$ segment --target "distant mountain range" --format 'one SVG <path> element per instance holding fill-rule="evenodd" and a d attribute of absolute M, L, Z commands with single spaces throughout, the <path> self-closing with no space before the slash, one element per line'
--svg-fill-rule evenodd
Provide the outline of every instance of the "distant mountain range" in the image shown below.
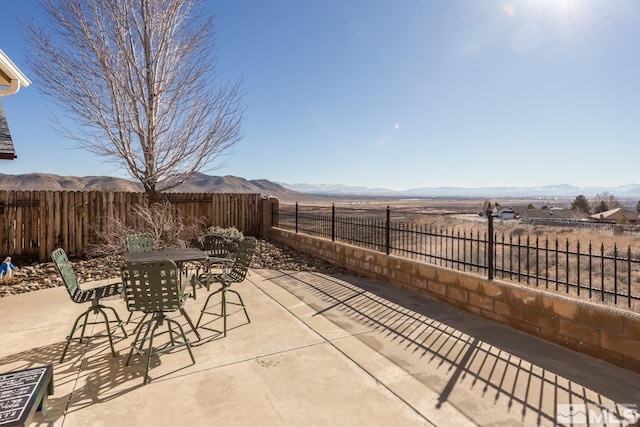
<path fill-rule="evenodd" d="M 459 197 L 482 198 L 521 197 L 569 197 L 573 198 L 579 195 L 590 197 L 599 194 L 608 193 L 618 198 L 640 198 L 640 184 L 631 184 L 613 187 L 598 187 L 594 186 L 584 187 L 573 186 L 568 184 L 550 185 L 535 187 L 481 187 L 475 188 L 453 187 L 423 187 L 399 191 L 380 188 L 352 187 L 341 185 L 319 185 L 278 183 L 288 189 L 308 194 L 323 195 L 353 195 L 399 197 Z"/>
<path fill-rule="evenodd" d="M 210 176 L 197 172 L 190 180 L 173 190 L 173 192 L 211 192 L 234 193 L 258 193 L 264 196 L 274 196 L 284 202 L 306 201 L 328 196 L 343 197 L 353 196 L 359 197 L 428 198 L 432 197 L 445 198 L 459 197 L 476 198 L 503 198 L 514 197 L 523 198 L 534 197 L 547 198 L 552 197 L 573 198 L 579 195 L 591 197 L 597 194 L 609 193 L 619 199 L 640 199 L 640 184 L 632 184 L 614 187 L 580 187 L 564 184 L 535 187 L 485 187 L 473 188 L 451 187 L 425 187 L 399 191 L 381 188 L 357 187 L 342 185 L 327 185 L 293 184 L 274 182 L 265 179 L 251 180 L 233 176 Z M 38 173 L 17 175 L 0 174 L 0 190 L 58 190 L 79 191 L 100 190 L 123 191 L 142 191 L 142 185 L 129 180 L 106 176 L 77 177 Z"/>
<path fill-rule="evenodd" d="M 56 191 L 86 191 L 99 190 L 140 192 L 144 190 L 141 184 L 124 179 L 105 176 L 78 177 L 39 173 L 12 175 L 0 174 L 0 190 L 33 190 Z M 210 176 L 196 172 L 187 182 L 172 190 L 172 192 L 208 192 L 231 193 L 257 193 L 266 196 L 273 196 L 283 201 L 303 201 L 316 197 L 307 195 L 285 188 L 278 184 L 265 180 L 249 180 L 233 176 Z"/>

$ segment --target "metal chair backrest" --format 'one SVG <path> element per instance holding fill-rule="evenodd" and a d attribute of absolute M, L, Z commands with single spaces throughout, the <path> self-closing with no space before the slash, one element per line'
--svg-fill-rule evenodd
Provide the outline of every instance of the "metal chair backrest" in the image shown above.
<path fill-rule="evenodd" d="M 238 252 L 236 255 L 234 262 L 228 274 L 227 275 L 235 282 L 242 282 L 245 278 L 256 248 L 257 241 L 255 237 L 247 236 L 239 243 Z"/>
<path fill-rule="evenodd" d="M 175 263 L 170 260 L 148 262 L 127 262 L 122 268 L 124 291 L 128 311 L 141 311 L 147 313 L 167 312 L 179 310 L 182 306 L 185 299 L 180 289 L 180 280 L 179 271 Z"/>
<path fill-rule="evenodd" d="M 229 255 L 229 251 L 226 239 L 224 237 L 217 235 L 209 234 L 201 237 L 196 241 L 196 246 L 203 251 L 207 253 L 208 256 L 218 258 L 224 258 Z"/>
<path fill-rule="evenodd" d="M 147 252 L 155 249 L 155 241 L 154 236 L 150 233 L 142 233 L 136 234 L 128 235 L 126 239 L 126 249 L 128 253 L 132 253 Z"/>
<path fill-rule="evenodd" d="M 65 251 L 61 247 L 52 252 L 51 258 L 57 270 L 61 276 L 68 292 L 71 298 L 74 299 L 75 295 L 81 291 L 77 278 Z"/>

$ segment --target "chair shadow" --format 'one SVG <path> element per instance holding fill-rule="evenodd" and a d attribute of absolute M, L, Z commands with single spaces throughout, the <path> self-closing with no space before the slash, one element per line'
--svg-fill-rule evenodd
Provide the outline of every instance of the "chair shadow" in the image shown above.
<path fill-rule="evenodd" d="M 112 356 L 107 335 L 97 335 L 79 342 L 75 339 L 69 347 L 64 362 L 60 364 L 60 357 L 63 351 L 66 341 L 32 348 L 0 357 L 0 366 L 7 366 L 9 371 L 21 370 L 51 364 L 53 368 L 54 395 L 48 396 L 42 412 L 35 413 L 33 423 L 37 425 L 52 425 L 63 416 L 83 409 L 91 405 L 103 403 L 122 396 L 143 386 L 146 359 L 134 353 L 128 367 L 125 364 L 130 346 L 122 347 L 121 342 L 130 338 L 136 323 L 130 323 L 127 328 L 128 338 L 114 334 L 114 343 L 116 347 L 117 357 Z M 152 381 L 159 381 L 191 366 L 188 361 L 184 365 L 155 376 L 150 375 Z M 150 373 L 162 364 L 162 357 L 151 357 Z M 210 336 L 202 343 L 214 340 L 215 336 Z"/>
<path fill-rule="evenodd" d="M 202 317 L 207 321 L 201 323 L 198 327 L 198 329 L 202 335 L 203 330 L 213 334 L 205 339 L 205 337 L 203 337 L 195 343 L 192 344 L 192 346 L 199 345 L 220 339 L 224 337 L 224 331 L 222 326 L 221 329 L 216 329 L 210 326 L 217 323 L 220 324 L 224 321 L 222 315 L 216 314 L 208 314 L 206 318 Z M 242 323 L 231 326 L 227 326 L 227 333 L 233 330 L 249 324 L 251 323 L 247 321 Z"/>
<path fill-rule="evenodd" d="M 301 285 L 327 305 L 314 314 L 325 315 L 336 309 L 352 320 L 367 327 L 409 355 L 446 371 L 446 383 L 439 388 L 438 407 L 450 400 L 453 392 L 460 387 L 465 388 L 493 405 L 499 402 L 506 405 L 511 415 L 530 422 L 534 418 L 537 425 L 556 425 L 558 404 L 580 404 L 610 408 L 621 420 L 627 404 L 636 404 L 640 399 L 640 389 L 630 396 L 616 387 L 616 379 L 609 376 L 610 370 L 598 370 L 604 363 L 480 317 L 470 320 L 471 314 L 420 295 L 402 291 L 380 282 L 358 279 L 355 286 L 353 277 L 315 273 L 283 272 L 268 279 L 302 299 L 306 294 L 295 289 Z M 380 342 L 371 338 L 371 334 L 356 334 L 359 340 L 377 351 L 383 350 Z M 395 361 L 410 373 L 415 366 L 402 357 Z M 622 369 L 619 375 L 628 375 Z"/>

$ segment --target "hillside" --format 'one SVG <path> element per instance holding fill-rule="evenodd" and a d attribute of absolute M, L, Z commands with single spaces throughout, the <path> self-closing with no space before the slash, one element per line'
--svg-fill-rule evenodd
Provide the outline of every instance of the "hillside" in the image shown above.
<path fill-rule="evenodd" d="M 85 177 L 63 176 L 39 173 L 11 175 L 0 174 L 0 190 L 88 191 L 98 190 L 137 192 L 142 191 L 142 185 L 125 179 L 103 176 L 93 176 Z M 288 189 L 267 180 L 249 180 L 233 176 L 210 176 L 199 173 L 193 176 L 190 180 L 173 190 L 173 192 L 202 192 L 225 193 L 258 193 L 264 196 L 273 196 L 284 202 L 293 202 L 311 199 L 315 197 Z"/>

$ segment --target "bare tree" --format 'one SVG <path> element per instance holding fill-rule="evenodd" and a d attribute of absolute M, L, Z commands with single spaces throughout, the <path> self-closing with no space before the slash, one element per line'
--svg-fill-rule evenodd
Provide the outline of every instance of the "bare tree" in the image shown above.
<path fill-rule="evenodd" d="M 605 191 L 605 192 L 601 194 L 599 193 L 595 195 L 592 202 L 593 208 L 594 213 L 600 213 L 609 210 L 621 207 L 620 203 L 618 201 L 615 196 Z"/>
<path fill-rule="evenodd" d="M 29 22 L 26 26 L 30 68 L 38 80 L 39 89 L 56 103 L 75 126 L 65 126 L 61 116 L 55 117 L 59 132 L 105 160 L 121 164 L 133 179 L 140 181 L 148 193 L 162 192 L 181 184 L 195 172 L 217 168 L 225 164 L 221 156 L 243 138 L 240 127 L 244 111 L 240 82 L 219 82 L 215 73 L 216 60 L 213 17 L 205 12 L 203 0 L 38 0 L 47 18 L 43 23 Z"/>

